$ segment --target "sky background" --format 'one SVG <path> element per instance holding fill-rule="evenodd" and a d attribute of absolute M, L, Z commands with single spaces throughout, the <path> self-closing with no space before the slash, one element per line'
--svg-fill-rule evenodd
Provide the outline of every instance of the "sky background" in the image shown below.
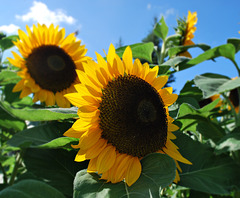
<path fill-rule="evenodd" d="M 95 51 L 104 56 L 103 49 L 107 51 L 110 43 L 117 44 L 121 38 L 124 45 L 129 45 L 140 42 L 150 33 L 153 28 L 154 17 L 160 19 L 163 15 L 169 28 L 169 36 L 175 33 L 173 28 L 177 26 L 177 18 L 187 16 L 189 10 L 192 12 L 197 12 L 198 21 L 196 26 L 197 28 L 193 42 L 197 44 L 204 43 L 210 45 L 212 48 L 226 43 L 228 38 L 240 38 L 240 4 L 240 0 L 203 0 L 199 1 L 159 0 L 83 0 L 12 0 L 6 1 L 0 0 L 0 30 L 9 35 L 17 34 L 19 28 L 26 32 L 26 25 L 31 26 L 38 22 L 42 24 L 44 23 L 48 25 L 52 23 L 66 29 L 67 34 L 77 31 L 79 32 L 77 37 L 82 40 L 88 50 L 87 55 L 96 59 Z M 171 84 L 178 93 L 181 89 L 187 80 L 191 80 L 197 75 L 209 72 L 221 74 L 231 77 L 237 76 L 237 71 L 231 62 L 224 58 L 217 58 L 216 62 L 206 61 L 192 68 L 179 72 L 175 74 L 176 81 Z M 195 57 L 202 52 L 201 49 L 193 49 L 189 52 Z M 12 56 L 10 52 L 13 48 L 5 53 L 3 57 Z M 240 66 L 240 56 L 238 52 L 236 60 Z"/>

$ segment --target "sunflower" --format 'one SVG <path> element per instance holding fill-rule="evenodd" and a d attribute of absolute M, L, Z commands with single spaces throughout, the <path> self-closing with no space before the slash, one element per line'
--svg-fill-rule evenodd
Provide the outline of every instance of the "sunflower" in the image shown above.
<path fill-rule="evenodd" d="M 61 107 L 70 107 L 70 103 L 64 96 L 65 94 L 76 91 L 73 84 L 79 83 L 76 72 L 76 69 L 82 70 L 82 63 L 88 59 L 85 55 L 87 51 L 84 45 L 81 45 L 81 41 L 77 41 L 74 33 L 70 34 L 65 38 L 65 29 L 63 28 L 59 31 L 59 27 L 52 24 L 48 27 L 38 24 L 36 28 L 34 24 L 32 32 L 27 25 L 26 28 L 28 35 L 23 31 L 18 30 L 19 38 L 14 44 L 18 49 L 22 57 L 16 53 L 12 52 L 14 58 L 8 58 L 11 64 L 12 64 L 21 70 L 17 73 L 22 79 L 17 83 L 13 89 L 13 92 L 17 92 L 21 91 L 20 98 L 22 98 L 32 93 L 34 96 L 33 101 L 35 102 L 39 101 L 44 102 L 48 107 L 56 104 Z"/>
<path fill-rule="evenodd" d="M 188 11 L 188 14 L 187 19 L 183 20 L 183 19 L 178 20 L 178 27 L 175 29 L 177 33 L 181 35 L 182 37 L 182 41 L 181 39 L 180 45 L 186 46 L 189 45 L 194 45 L 194 42 L 192 40 L 194 37 L 193 33 L 196 31 L 196 27 L 195 26 L 197 22 L 197 12 L 190 13 L 192 12 Z M 192 57 L 189 52 L 185 51 L 179 54 L 181 56 L 185 56 L 190 58 Z"/>
<path fill-rule="evenodd" d="M 133 62 L 131 48 L 127 47 L 123 54 L 122 61 L 116 53 L 114 46 L 110 44 L 106 62 L 101 55 L 97 54 L 97 63 L 91 60 L 83 63 L 84 71 L 76 70 L 81 84 L 75 85 L 77 92 L 64 95 L 71 103 L 79 108 L 78 112 L 79 118 L 68 131 L 64 132 L 64 136 L 79 138 L 79 145 L 73 145 L 73 148 L 80 148 L 76 156 L 75 161 L 80 162 L 89 159 L 88 172 L 97 172 L 101 174 L 101 178 L 113 183 L 121 182 L 124 178 L 129 187 L 139 178 L 142 169 L 140 161 L 146 155 L 152 153 L 163 153 L 168 155 L 174 159 L 179 170 L 181 171 L 177 161 L 188 164 L 192 164 L 180 154 L 177 146 L 171 141 L 177 137 L 172 132 L 179 128 L 173 124 L 173 118 L 169 116 L 168 107 L 175 102 L 178 96 L 172 93 L 172 87 L 162 88 L 168 80 L 168 76 L 161 76 L 157 77 L 159 67 L 157 66 L 151 69 L 147 63 L 142 65 L 138 58 Z M 177 171 L 175 182 L 179 181 L 179 175 Z"/>

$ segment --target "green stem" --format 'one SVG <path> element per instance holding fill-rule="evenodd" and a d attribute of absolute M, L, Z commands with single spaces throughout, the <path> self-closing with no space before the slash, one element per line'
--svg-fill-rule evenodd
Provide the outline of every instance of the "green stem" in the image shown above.
<path fill-rule="evenodd" d="M 166 49 L 165 48 L 166 40 L 163 40 L 163 43 L 161 49 L 160 55 L 160 59 L 158 64 L 160 65 L 164 62 L 165 52 Z"/>
<path fill-rule="evenodd" d="M 240 67 L 239 69 L 238 64 L 234 61 L 233 60 L 234 65 L 236 68 L 238 72 L 238 76 L 240 77 Z"/>
<path fill-rule="evenodd" d="M 240 126 L 240 122 L 238 118 L 238 116 L 234 108 L 234 107 L 228 97 L 223 93 L 222 94 L 222 95 L 225 99 L 227 101 L 228 105 L 230 105 L 232 113 L 235 119 L 236 127 L 239 126 Z"/>
<path fill-rule="evenodd" d="M 16 163 L 15 163 L 13 171 L 9 182 L 9 185 L 13 185 L 18 172 L 18 170 L 22 162 L 22 158 L 23 152 L 21 149 L 20 153 L 17 153 L 16 156 Z"/>

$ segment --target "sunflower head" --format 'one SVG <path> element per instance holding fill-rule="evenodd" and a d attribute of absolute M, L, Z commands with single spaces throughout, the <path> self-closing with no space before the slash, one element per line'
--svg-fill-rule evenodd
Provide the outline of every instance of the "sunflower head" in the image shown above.
<path fill-rule="evenodd" d="M 97 53 L 97 63 L 91 60 L 83 63 L 84 71 L 76 70 L 81 84 L 74 85 L 78 93 L 71 93 L 65 95 L 71 103 L 79 108 L 78 114 L 80 118 L 73 125 L 64 135 L 71 137 L 79 138 L 79 144 L 72 147 L 80 149 L 76 156 L 75 161 L 83 161 L 89 159 L 88 172 L 97 172 L 101 174 L 101 178 L 113 183 L 119 182 L 124 179 L 130 187 L 139 177 L 142 169 L 140 161 L 145 155 L 156 152 L 168 154 L 175 160 L 178 167 L 177 161 L 190 164 L 178 151 L 178 148 L 171 140 L 176 138 L 172 132 L 179 128 L 171 122 L 175 121 L 169 116 L 168 107 L 175 102 L 178 96 L 172 93 L 172 87 L 163 88 L 169 78 L 166 76 L 157 76 L 159 67 L 150 68 L 148 64 L 143 64 L 137 59 L 133 62 L 131 47 L 127 47 L 123 55 L 122 59 L 116 54 L 114 46 L 111 44 L 107 56 L 107 61 Z M 176 182 L 180 179 L 177 172 Z"/>
<path fill-rule="evenodd" d="M 196 27 L 195 26 L 197 22 L 197 12 L 190 13 L 192 12 L 188 11 L 188 15 L 187 18 L 181 19 L 177 20 L 178 26 L 179 27 L 175 28 L 176 33 L 182 36 L 182 38 L 180 42 L 180 45 L 186 46 L 189 45 L 194 45 L 194 43 L 192 40 L 194 37 L 193 33 L 196 31 Z M 191 55 L 186 51 L 180 54 L 182 56 L 190 57 L 191 59 Z"/>
<path fill-rule="evenodd" d="M 89 59 L 85 55 L 87 51 L 84 45 L 81 45 L 81 41 L 77 41 L 74 33 L 70 34 L 65 38 L 65 28 L 59 30 L 59 26 L 55 27 L 52 23 L 49 27 L 38 24 L 36 27 L 34 24 L 32 30 L 26 25 L 27 34 L 21 30 L 18 31 L 19 39 L 14 43 L 20 52 L 21 56 L 14 52 L 12 52 L 14 58 L 8 58 L 11 64 L 19 68 L 18 75 L 22 78 L 16 85 L 13 90 L 13 92 L 21 91 L 20 98 L 22 98 L 32 93 L 34 94 L 33 102 L 40 101 L 46 104 L 51 106 L 56 104 L 61 107 L 70 107 L 70 102 L 62 96 L 67 93 L 75 92 L 74 84 L 79 83 L 76 72 L 76 69 L 82 70 L 82 63 Z"/>

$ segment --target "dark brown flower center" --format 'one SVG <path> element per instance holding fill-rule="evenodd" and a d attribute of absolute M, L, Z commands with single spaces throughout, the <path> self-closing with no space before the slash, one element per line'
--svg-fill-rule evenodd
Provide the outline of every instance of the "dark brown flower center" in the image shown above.
<path fill-rule="evenodd" d="M 57 46 L 53 45 L 43 45 L 33 50 L 26 60 L 26 64 L 29 72 L 31 76 L 40 87 L 47 90 L 51 91 L 55 93 L 56 92 L 61 91 L 71 86 L 71 85 L 75 80 L 77 75 L 75 70 L 76 68 L 74 63 L 72 59 L 64 50 Z"/>
<path fill-rule="evenodd" d="M 102 138 L 106 139 L 110 143 L 121 153 L 125 153 L 133 156 L 142 157 L 148 154 L 160 150 L 165 146 L 167 137 L 167 117 L 163 102 L 160 96 L 154 87 L 142 79 L 133 75 L 126 75 L 124 76 L 120 76 L 108 83 L 106 87 L 102 91 L 102 101 L 100 104 L 100 121 L 99 125 L 102 130 Z"/>

